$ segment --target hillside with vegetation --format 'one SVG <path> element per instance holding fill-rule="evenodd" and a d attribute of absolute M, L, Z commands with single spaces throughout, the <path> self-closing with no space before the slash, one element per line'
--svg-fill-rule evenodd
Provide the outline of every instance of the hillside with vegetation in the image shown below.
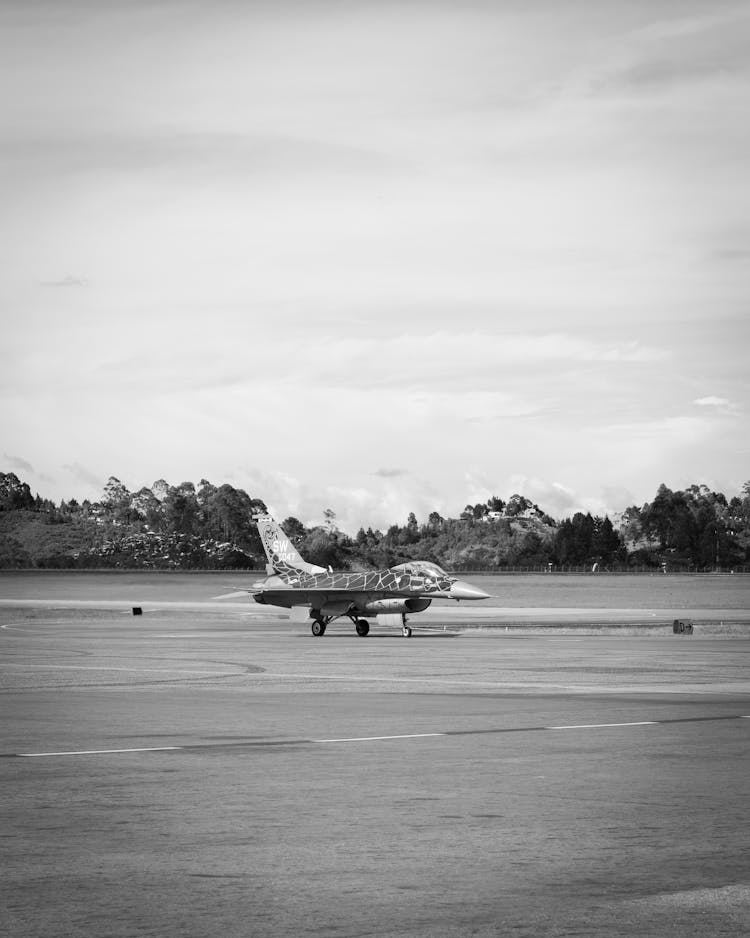
<path fill-rule="evenodd" d="M 307 560 L 327 567 L 355 570 L 389 566 L 413 559 L 429 559 L 452 571 L 499 571 L 513 569 L 667 569 L 677 571 L 750 570 L 750 481 L 732 500 L 699 484 L 675 493 L 662 484 L 651 503 L 630 507 L 617 519 L 580 513 L 558 521 L 520 494 L 467 506 L 457 518 L 444 518 L 434 511 L 421 523 L 412 512 L 403 525 L 394 524 L 385 531 L 361 528 L 353 538 L 338 529 L 334 512 L 327 509 L 320 525 L 308 526 L 291 516 L 281 524 Z M 64 500 L 57 504 L 36 494 L 13 473 L 0 473 L 0 568 L 143 569 L 263 569 L 265 558 L 252 516 L 266 508 L 264 501 L 226 483 L 217 487 L 206 480 L 171 485 L 163 480 L 132 493 L 118 478 L 110 477 L 98 502 Z"/>

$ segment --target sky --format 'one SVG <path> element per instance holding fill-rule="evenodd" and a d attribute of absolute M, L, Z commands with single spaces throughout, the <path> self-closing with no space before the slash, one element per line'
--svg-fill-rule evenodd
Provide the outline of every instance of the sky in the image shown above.
<path fill-rule="evenodd" d="M 330 507 L 344 530 L 404 523 L 409 512 L 457 516 L 466 504 L 521 493 L 558 519 L 579 511 L 610 515 L 652 499 L 661 482 L 676 490 L 698 482 L 732 497 L 750 477 L 750 184 L 750 7 L 740 0 L 461 0 L 244 0 L 129 0 L 2 0 L 0 12 L 0 471 L 13 472 L 49 499 L 97 498 L 112 474 L 134 491 L 157 480 L 230 483 L 265 501 L 277 515 L 317 524 Z"/>

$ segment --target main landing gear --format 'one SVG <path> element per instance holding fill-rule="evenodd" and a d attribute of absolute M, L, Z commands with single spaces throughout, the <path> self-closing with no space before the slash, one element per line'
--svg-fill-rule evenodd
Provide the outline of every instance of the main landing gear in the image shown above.
<path fill-rule="evenodd" d="M 322 637 L 325 633 L 327 625 L 333 617 L 316 616 L 311 625 L 311 630 L 314 637 Z M 354 624 L 358 636 L 363 637 L 368 635 L 370 627 L 369 622 L 364 618 L 356 618 L 353 616 L 349 616 Z"/>
<path fill-rule="evenodd" d="M 322 637 L 325 633 L 327 624 L 330 620 L 330 617 L 326 617 L 322 618 L 316 617 L 311 624 L 311 630 L 314 637 Z"/>
<path fill-rule="evenodd" d="M 313 620 L 311 627 L 312 634 L 316 637 L 321 637 L 325 634 L 326 628 L 334 616 L 326 616 L 318 615 Z M 352 614 L 348 616 L 354 624 L 357 636 L 366 637 L 369 633 L 370 629 L 370 625 L 367 619 L 363 618 L 357 618 Z M 405 618 L 402 625 L 402 636 L 406 638 L 412 637 L 412 629 L 406 623 Z"/>

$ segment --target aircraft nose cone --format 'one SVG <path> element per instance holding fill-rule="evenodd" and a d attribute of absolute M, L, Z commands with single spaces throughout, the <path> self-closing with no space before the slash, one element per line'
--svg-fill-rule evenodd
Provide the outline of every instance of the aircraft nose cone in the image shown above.
<path fill-rule="evenodd" d="M 458 600 L 479 600 L 489 598 L 489 594 L 477 587 L 464 581 L 458 581 L 454 582 L 451 586 L 450 591 L 451 598 Z"/>

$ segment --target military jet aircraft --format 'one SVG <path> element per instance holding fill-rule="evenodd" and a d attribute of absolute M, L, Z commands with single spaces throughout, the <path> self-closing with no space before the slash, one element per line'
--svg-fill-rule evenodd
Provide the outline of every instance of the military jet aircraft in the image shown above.
<path fill-rule="evenodd" d="M 411 637 L 412 629 L 407 623 L 407 614 L 424 611 L 435 598 L 459 600 L 478 600 L 488 598 L 488 593 L 452 576 L 432 562 L 414 561 L 383 570 L 359 573 L 337 573 L 304 561 L 279 525 L 269 515 L 259 515 L 254 517 L 268 559 L 266 580 L 255 584 L 249 591 L 257 603 L 283 607 L 308 606 L 312 633 L 316 637 L 324 636 L 328 623 L 337 618 L 346 616 L 352 621 L 359 636 L 364 637 L 369 633 L 369 618 L 378 616 L 384 625 L 401 626 L 403 637 Z"/>

